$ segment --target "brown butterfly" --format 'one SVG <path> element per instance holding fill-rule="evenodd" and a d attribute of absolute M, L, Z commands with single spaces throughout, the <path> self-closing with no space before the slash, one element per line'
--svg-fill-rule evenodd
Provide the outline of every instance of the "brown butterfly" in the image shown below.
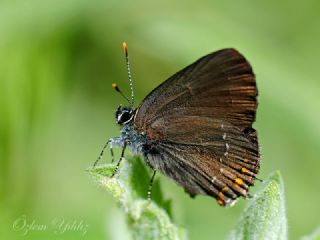
<path fill-rule="evenodd" d="M 207 195 L 216 198 L 219 205 L 232 205 L 239 196 L 249 197 L 249 187 L 253 185 L 260 166 L 260 156 L 256 130 L 252 127 L 255 117 L 257 106 L 257 90 L 255 76 L 248 61 L 235 49 L 223 49 L 205 56 L 175 74 L 152 91 L 142 102 L 138 108 L 133 108 L 134 100 L 128 53 L 125 42 L 123 46 L 127 64 L 132 96 L 131 102 L 114 83 L 113 87 L 125 97 L 129 103 L 128 107 L 119 107 L 116 112 L 117 123 L 122 127 L 120 137 L 111 139 L 107 142 L 95 164 L 101 159 L 105 147 L 110 144 L 111 153 L 113 158 L 112 145 L 122 147 L 122 154 L 117 164 L 115 174 L 123 157 L 127 145 L 133 152 L 143 155 L 146 163 L 153 171 L 148 193 L 148 200 L 150 197 L 152 184 L 156 171 L 159 171 L 173 180 L 184 188 L 191 196 L 200 195 Z"/>

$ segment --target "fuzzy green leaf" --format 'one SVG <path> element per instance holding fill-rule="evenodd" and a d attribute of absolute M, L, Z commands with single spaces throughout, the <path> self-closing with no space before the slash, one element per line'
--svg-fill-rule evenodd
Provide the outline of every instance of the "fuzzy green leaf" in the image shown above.
<path fill-rule="evenodd" d="M 235 229 L 230 232 L 228 239 L 276 239 L 283 240 L 287 239 L 287 221 L 285 208 L 284 185 L 280 173 L 277 171 L 272 174 L 269 177 L 265 182 L 262 187 L 248 203 L 241 215 L 240 219 Z"/>
<path fill-rule="evenodd" d="M 310 235 L 304 236 L 300 239 L 303 240 L 320 240 L 320 227 L 319 227 L 315 229 Z"/>
<path fill-rule="evenodd" d="M 171 220 L 170 201 L 163 199 L 160 188 L 160 183 L 156 180 L 154 183 L 152 191 L 152 200 L 150 203 L 147 199 L 147 190 L 150 178 L 150 174 L 145 165 L 139 157 L 134 157 L 123 161 L 117 174 L 112 179 L 111 176 L 115 168 L 115 165 L 111 164 L 100 165 L 94 168 L 88 169 L 89 173 L 98 184 L 112 195 L 126 215 L 126 219 L 133 239 L 173 239 L 178 240 L 187 238 L 184 230 L 174 225 Z"/>

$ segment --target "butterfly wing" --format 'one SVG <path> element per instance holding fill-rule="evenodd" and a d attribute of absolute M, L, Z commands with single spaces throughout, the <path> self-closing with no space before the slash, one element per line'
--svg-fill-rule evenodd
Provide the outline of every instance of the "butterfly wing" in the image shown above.
<path fill-rule="evenodd" d="M 155 89 L 143 100 L 135 117 L 135 125 L 138 130 L 145 130 L 151 122 L 165 114 L 206 116 L 215 118 L 226 119 L 231 123 L 243 129 L 250 127 L 254 121 L 257 104 L 256 98 L 257 92 L 255 78 L 250 65 L 244 57 L 239 52 L 234 49 L 224 49 L 203 57 L 175 74 Z"/>
<path fill-rule="evenodd" d="M 239 196 L 248 196 L 248 186 L 253 184 L 255 176 L 259 169 L 259 150 L 255 131 L 252 127 L 257 106 L 257 92 L 255 78 L 250 65 L 240 53 L 233 49 L 225 49 L 205 56 L 174 75 L 150 93 L 143 101 L 138 109 L 134 119 L 134 126 L 137 132 L 145 135 L 148 140 L 144 148 L 144 154 L 148 163 L 181 185 L 192 195 L 200 194 L 214 196 L 221 205 L 230 204 Z"/>
<path fill-rule="evenodd" d="M 222 205 L 230 204 L 239 196 L 248 196 L 248 187 L 254 184 L 255 177 L 259 169 L 259 148 L 256 139 L 255 130 L 249 133 L 245 133 L 235 126 L 223 120 L 206 117 L 192 116 L 165 116 L 162 118 L 158 118 L 150 127 L 154 129 L 153 141 L 146 147 L 145 156 L 149 164 L 155 169 L 157 169 L 184 187 L 186 191 L 193 195 L 209 195 L 218 199 L 218 203 Z"/>

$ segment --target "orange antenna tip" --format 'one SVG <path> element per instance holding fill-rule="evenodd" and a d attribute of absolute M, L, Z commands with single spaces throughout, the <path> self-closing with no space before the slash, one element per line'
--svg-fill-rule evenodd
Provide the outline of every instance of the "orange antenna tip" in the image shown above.
<path fill-rule="evenodd" d="M 115 89 L 117 88 L 117 84 L 116 83 L 112 83 L 112 88 Z"/>
<path fill-rule="evenodd" d="M 127 56 L 127 46 L 126 42 L 123 42 L 122 45 L 125 55 Z"/>

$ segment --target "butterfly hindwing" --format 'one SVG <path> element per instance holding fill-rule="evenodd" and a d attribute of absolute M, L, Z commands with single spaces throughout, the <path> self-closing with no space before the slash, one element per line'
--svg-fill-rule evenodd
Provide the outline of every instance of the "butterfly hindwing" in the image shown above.
<path fill-rule="evenodd" d="M 152 167 L 159 170 L 182 186 L 192 195 L 209 195 L 214 197 L 224 204 L 230 204 L 239 196 L 248 196 L 248 186 L 253 185 L 255 176 L 259 169 L 259 151 L 257 143 L 253 137 L 242 132 L 240 129 L 229 123 L 221 120 L 208 118 L 209 117 L 189 116 L 181 118 L 172 116 L 165 116 L 162 122 L 169 122 L 170 124 L 164 125 L 156 122 L 151 132 L 156 133 L 153 137 L 156 141 L 148 147 L 149 151 L 145 151 L 145 156 Z"/>

